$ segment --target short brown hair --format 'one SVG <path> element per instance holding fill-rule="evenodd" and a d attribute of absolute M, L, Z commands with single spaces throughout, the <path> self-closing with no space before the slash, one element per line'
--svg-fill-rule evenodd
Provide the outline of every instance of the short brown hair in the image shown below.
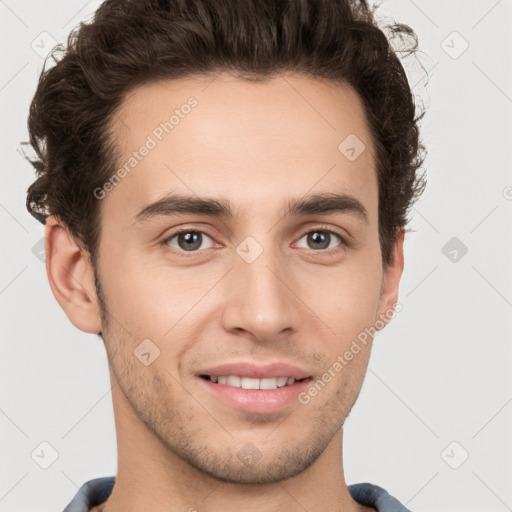
<path fill-rule="evenodd" d="M 100 235 L 100 202 L 92 192 L 109 180 L 117 168 L 116 149 L 109 127 L 113 114 L 130 90 L 146 82 L 228 71 L 238 78 L 264 80 L 283 72 L 290 72 L 335 83 L 349 83 L 362 98 L 377 157 L 376 163 L 379 187 L 379 235 L 383 266 L 387 267 L 399 227 L 406 226 L 408 209 L 425 188 L 425 177 L 417 172 L 425 158 L 425 147 L 420 143 L 418 122 L 425 112 L 415 117 L 415 102 L 403 67 L 390 42 L 375 20 L 374 13 L 365 0 L 107 0 L 99 7 L 91 23 L 81 23 L 69 36 L 66 47 L 58 46 L 50 53 L 56 64 L 49 69 L 43 68 L 30 108 L 28 123 L 30 143 L 37 156 L 30 160 L 38 176 L 28 189 L 26 205 L 31 214 L 44 223 L 48 215 L 57 215 L 84 249 L 88 250 L 94 263 Z M 388 27 L 392 34 L 410 42 L 408 54 L 415 53 L 418 44 L 417 36 L 408 25 L 394 23 Z"/>

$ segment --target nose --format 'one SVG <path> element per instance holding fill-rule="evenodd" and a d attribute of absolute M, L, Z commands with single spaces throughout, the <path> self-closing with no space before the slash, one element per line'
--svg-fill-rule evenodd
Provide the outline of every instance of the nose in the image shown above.
<path fill-rule="evenodd" d="M 225 302 L 222 318 L 224 329 L 229 332 L 242 331 L 251 333 L 253 337 L 261 341 L 270 340 L 275 340 L 277 336 L 287 331 L 296 333 L 300 316 L 300 301 L 294 288 L 293 278 L 287 267 L 283 258 L 278 256 L 275 251 L 267 249 L 253 262 L 249 262 L 236 255 L 233 270 L 227 275 L 224 284 Z"/>

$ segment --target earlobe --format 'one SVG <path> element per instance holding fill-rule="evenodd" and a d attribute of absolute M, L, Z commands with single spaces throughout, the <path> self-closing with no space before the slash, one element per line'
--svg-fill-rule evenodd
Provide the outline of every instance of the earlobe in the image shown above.
<path fill-rule="evenodd" d="M 393 248 L 388 266 L 383 276 L 381 294 L 379 302 L 378 314 L 376 320 L 380 320 L 380 324 L 386 325 L 392 317 L 398 297 L 399 286 L 404 267 L 404 259 L 403 248 L 405 231 L 405 227 L 398 228 L 397 238 Z"/>
<path fill-rule="evenodd" d="M 45 228 L 45 238 L 46 268 L 50 286 L 53 294 L 71 322 L 79 329 L 85 332 L 96 334 L 101 333 L 102 328 L 100 311 L 94 283 L 94 272 L 89 259 L 89 253 L 80 249 L 66 227 L 57 220 L 55 216 L 49 216 L 46 221 Z"/>

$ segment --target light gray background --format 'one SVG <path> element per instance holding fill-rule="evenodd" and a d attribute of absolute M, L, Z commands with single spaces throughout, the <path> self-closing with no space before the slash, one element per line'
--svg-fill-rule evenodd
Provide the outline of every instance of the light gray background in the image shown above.
<path fill-rule="evenodd" d="M 381 485 L 414 511 L 503 511 L 512 509 L 512 386 L 510 377 L 512 318 L 511 256 L 512 184 L 510 147 L 512 143 L 512 0 L 461 1 L 384 0 L 380 12 L 410 25 L 418 34 L 422 53 L 417 57 L 431 77 L 428 85 L 418 60 L 405 63 L 419 104 L 429 109 L 422 124 L 422 138 L 429 152 L 426 162 L 429 184 L 423 198 L 416 204 L 405 245 L 406 263 L 400 291 L 403 310 L 377 338 L 362 393 L 345 426 L 345 471 L 348 484 L 366 481 Z M 72 27 L 89 17 L 101 2 L 77 0 L 43 2 L 0 0 L 1 68 L 0 72 L 1 164 L 0 211 L 2 235 L 0 293 L 2 321 L 1 404 L 2 460 L 0 490 L 0 511 L 60 511 L 87 479 L 116 473 L 116 444 L 106 358 L 99 337 L 80 332 L 70 323 L 50 292 L 43 262 L 32 252 L 43 236 L 43 228 L 25 209 L 26 189 L 33 179 L 32 169 L 19 153 L 19 142 L 27 140 L 26 118 L 43 59 L 50 49 L 51 37 L 62 43 Z M 454 236 L 468 248 L 467 254 L 449 252 L 454 248 L 442 249 Z M 51 462 L 51 450 L 41 442 L 49 442 L 59 456 L 46 470 L 40 466 Z M 470 46 L 460 55 L 465 40 Z"/>

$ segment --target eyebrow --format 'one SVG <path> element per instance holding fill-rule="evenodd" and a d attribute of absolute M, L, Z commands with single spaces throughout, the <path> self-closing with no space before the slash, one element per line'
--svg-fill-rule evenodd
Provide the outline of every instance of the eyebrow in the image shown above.
<path fill-rule="evenodd" d="M 184 214 L 200 214 L 223 218 L 233 218 L 236 213 L 229 200 L 185 195 L 181 194 L 170 194 L 159 200 L 144 207 L 135 217 L 135 223 L 142 223 L 160 216 L 168 216 Z M 367 224 L 369 220 L 369 214 L 363 204 L 355 197 L 347 194 L 327 193 L 321 193 L 290 200 L 285 204 L 284 217 L 296 216 L 294 217 L 316 214 L 343 213 L 354 215 Z"/>

